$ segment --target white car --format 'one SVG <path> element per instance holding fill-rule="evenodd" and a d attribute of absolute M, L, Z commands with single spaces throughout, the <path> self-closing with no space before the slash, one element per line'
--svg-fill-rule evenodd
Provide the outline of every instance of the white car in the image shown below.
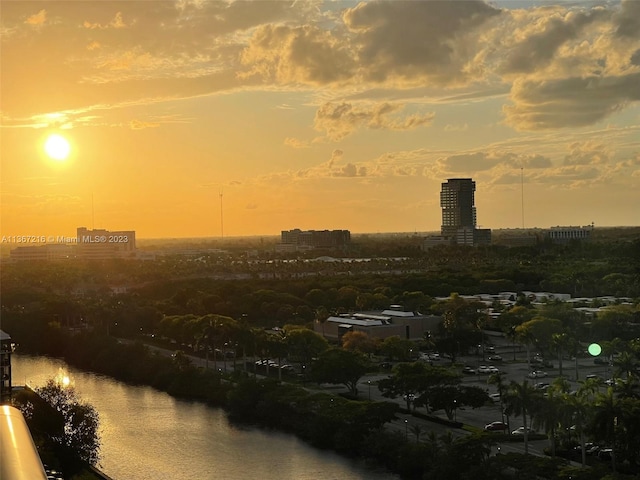
<path fill-rule="evenodd" d="M 511 432 L 513 436 L 514 435 L 524 435 L 525 433 L 525 428 L 526 427 L 522 426 Z M 529 434 L 537 433 L 535 431 L 528 427 L 527 428 L 528 435 Z"/>
<path fill-rule="evenodd" d="M 494 393 L 489 395 L 492 401 L 497 403 L 501 401 L 501 395 L 498 393 Z"/>
<path fill-rule="evenodd" d="M 543 371 L 537 370 L 535 371 L 533 371 L 528 374 L 528 377 L 532 379 L 541 378 L 547 377 L 547 373 Z"/>
<path fill-rule="evenodd" d="M 479 374 L 490 374 L 499 373 L 499 369 L 494 366 L 490 366 L 482 365 L 478 367 L 477 372 Z"/>

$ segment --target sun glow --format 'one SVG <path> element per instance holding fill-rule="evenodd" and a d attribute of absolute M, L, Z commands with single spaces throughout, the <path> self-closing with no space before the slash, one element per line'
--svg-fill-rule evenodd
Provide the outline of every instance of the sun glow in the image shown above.
<path fill-rule="evenodd" d="M 46 140 L 44 145 L 44 149 L 47 155 L 51 158 L 55 160 L 60 161 L 66 160 L 70 153 L 71 149 L 70 145 L 66 138 L 58 134 L 51 134 Z"/>
<path fill-rule="evenodd" d="M 60 368 L 57 375 L 56 374 L 55 381 L 56 383 L 63 388 L 67 388 L 71 386 L 72 386 L 73 383 L 71 378 L 64 368 Z"/>

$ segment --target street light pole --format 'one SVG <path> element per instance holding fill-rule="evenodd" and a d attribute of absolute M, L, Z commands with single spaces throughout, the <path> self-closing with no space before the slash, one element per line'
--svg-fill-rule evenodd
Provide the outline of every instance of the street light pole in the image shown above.
<path fill-rule="evenodd" d="M 368 385 L 368 400 L 371 401 L 371 381 L 369 381 L 371 380 L 367 381 Z"/>

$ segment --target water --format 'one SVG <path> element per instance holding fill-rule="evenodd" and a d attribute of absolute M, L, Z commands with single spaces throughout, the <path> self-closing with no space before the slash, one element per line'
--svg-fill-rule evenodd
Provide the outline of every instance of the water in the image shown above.
<path fill-rule="evenodd" d="M 12 359 L 13 385 L 28 384 L 33 387 L 42 386 L 48 379 L 66 375 L 82 399 L 94 406 L 99 413 L 101 424 L 101 454 L 100 469 L 115 480 L 198 480 L 217 479 L 240 480 L 256 478 L 263 480 L 334 480 L 386 480 L 399 478 L 386 472 L 374 471 L 359 463 L 328 452 L 315 449 L 291 435 L 252 428 L 240 428 L 229 423 L 223 410 L 209 407 L 202 404 L 175 399 L 149 387 L 131 386 L 106 377 L 76 370 L 55 359 L 14 355 Z"/>

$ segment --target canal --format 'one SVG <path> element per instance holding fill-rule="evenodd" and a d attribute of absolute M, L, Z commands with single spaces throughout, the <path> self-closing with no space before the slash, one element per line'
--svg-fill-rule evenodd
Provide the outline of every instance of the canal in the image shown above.
<path fill-rule="evenodd" d="M 223 410 L 195 402 L 179 400 L 149 387 L 128 385 L 100 375 L 79 371 L 56 359 L 15 355 L 11 358 L 14 385 L 27 384 L 35 388 L 45 384 L 49 378 L 67 376 L 81 398 L 95 407 L 101 418 L 101 457 L 99 468 L 115 480 L 196 480 L 220 479 L 241 480 L 255 478 L 266 480 L 294 479 L 299 480 L 351 480 L 362 479 L 381 480 L 398 479 L 395 475 L 372 469 L 360 462 L 350 460 L 330 452 L 315 449 L 292 435 L 249 427 L 241 427 L 231 424 Z"/>

